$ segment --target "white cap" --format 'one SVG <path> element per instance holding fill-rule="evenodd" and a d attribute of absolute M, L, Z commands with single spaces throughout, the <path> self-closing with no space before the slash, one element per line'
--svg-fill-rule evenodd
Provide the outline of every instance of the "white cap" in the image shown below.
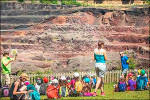
<path fill-rule="evenodd" d="M 121 79 L 125 77 L 121 76 L 120 76 Z"/>
<path fill-rule="evenodd" d="M 135 69 L 133 70 L 136 72 L 139 70 Z"/>
<path fill-rule="evenodd" d="M 49 83 L 52 84 L 52 81 Z"/>
<path fill-rule="evenodd" d="M 56 79 L 52 80 L 52 83 L 58 83 L 58 81 L 59 80 Z"/>
<path fill-rule="evenodd" d="M 123 54 L 123 52 L 120 52 L 120 54 Z"/>
<path fill-rule="evenodd" d="M 66 77 L 65 76 L 61 76 L 60 80 L 61 79 L 62 80 L 66 80 Z"/>
<path fill-rule="evenodd" d="M 91 77 L 95 76 L 95 74 L 92 74 Z"/>
<path fill-rule="evenodd" d="M 79 77 L 79 73 L 77 72 L 76 71 L 73 75 L 75 76 L 73 77 Z"/>

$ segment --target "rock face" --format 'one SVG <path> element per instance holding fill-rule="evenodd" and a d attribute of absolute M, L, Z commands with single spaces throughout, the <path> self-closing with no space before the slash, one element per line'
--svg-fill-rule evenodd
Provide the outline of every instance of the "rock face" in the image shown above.
<path fill-rule="evenodd" d="M 126 10 L 112 10 L 97 8 L 70 7 L 64 6 L 62 10 L 60 6 L 57 5 L 53 6 L 35 5 L 31 6 L 32 8 L 23 6 L 23 4 L 18 4 L 20 8 L 16 8 L 16 3 L 14 7 L 9 7 L 9 5 L 5 3 L 2 3 L 2 15 L 1 20 L 2 24 L 1 37 L 1 49 L 2 53 L 5 49 L 18 49 L 19 54 L 17 60 L 11 64 L 13 64 L 12 72 L 19 70 L 25 70 L 30 72 L 38 70 L 42 71 L 47 70 L 51 70 L 55 72 L 76 71 L 76 70 L 85 71 L 94 70 L 93 51 L 97 46 L 98 39 L 105 42 L 105 48 L 108 54 L 107 69 L 112 71 L 112 68 L 119 68 L 120 64 L 120 60 L 119 51 L 132 51 L 131 55 L 134 54 L 134 59 L 137 59 L 137 63 L 149 68 L 149 15 L 148 8 L 137 8 Z M 29 10 L 23 10 L 27 8 Z M 130 53 L 128 57 L 131 57 Z"/>

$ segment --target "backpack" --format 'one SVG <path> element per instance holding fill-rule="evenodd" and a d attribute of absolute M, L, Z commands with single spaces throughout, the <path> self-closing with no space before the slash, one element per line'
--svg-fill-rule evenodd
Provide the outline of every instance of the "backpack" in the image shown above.
<path fill-rule="evenodd" d="M 39 92 L 40 88 L 40 84 L 39 86 L 36 82 L 35 87 L 38 93 L 41 93 Z"/>
<path fill-rule="evenodd" d="M 64 86 L 60 87 L 60 88 L 59 92 L 60 90 L 60 94 L 62 97 L 66 97 L 68 95 L 68 91 L 67 87 L 62 87 Z"/>
<path fill-rule="evenodd" d="M 33 100 L 40 100 L 40 95 L 36 90 L 34 86 L 35 85 L 30 84 L 28 85 L 27 86 L 27 91 L 33 90 L 34 91 L 29 93 L 29 98 L 31 98 Z"/>
<path fill-rule="evenodd" d="M 80 93 L 82 90 L 82 83 L 79 81 L 75 83 L 75 94 L 78 93 Z"/>
<path fill-rule="evenodd" d="M 58 97 L 58 88 L 52 85 L 49 85 L 46 92 L 47 92 L 47 96 L 49 99 L 53 99 L 53 98 L 57 99 Z"/>
<path fill-rule="evenodd" d="M 144 90 L 146 86 L 146 77 L 143 77 L 139 76 L 137 80 L 137 86 L 138 90 Z"/>
<path fill-rule="evenodd" d="M 2 85 L 2 96 L 5 97 L 9 97 L 9 86 L 8 85 L 4 85 L 3 87 Z"/>
<path fill-rule="evenodd" d="M 119 87 L 119 91 L 125 92 L 126 90 L 126 86 L 125 82 L 119 82 L 118 87 Z"/>
<path fill-rule="evenodd" d="M 35 90 L 29 94 L 29 98 L 31 98 L 31 100 L 40 100 L 40 94 L 36 91 Z"/>
<path fill-rule="evenodd" d="M 46 93 L 46 91 L 47 87 L 45 83 L 42 83 L 40 87 L 39 92 L 41 95 L 45 95 Z"/>

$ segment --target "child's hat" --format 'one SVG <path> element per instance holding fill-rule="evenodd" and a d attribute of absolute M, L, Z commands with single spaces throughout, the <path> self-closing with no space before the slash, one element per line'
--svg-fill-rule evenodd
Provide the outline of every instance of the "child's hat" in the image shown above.
<path fill-rule="evenodd" d="M 145 70 L 143 68 L 141 71 L 142 76 L 143 75 L 145 74 Z"/>
<path fill-rule="evenodd" d="M 67 81 L 70 83 L 70 80 Z"/>
<path fill-rule="evenodd" d="M 75 72 L 74 75 L 74 77 L 79 77 L 79 73 L 77 72 Z"/>
<path fill-rule="evenodd" d="M 91 77 L 95 77 L 95 74 L 92 74 Z"/>
<path fill-rule="evenodd" d="M 54 80 L 54 78 L 55 77 L 51 76 L 51 80 Z"/>
<path fill-rule="evenodd" d="M 133 76 L 132 72 L 131 74 L 130 72 L 128 75 L 128 79 L 130 76 Z"/>
<path fill-rule="evenodd" d="M 89 83 L 90 81 L 90 79 L 88 78 L 84 78 L 85 83 Z"/>
<path fill-rule="evenodd" d="M 120 79 L 123 79 L 125 77 L 121 76 L 120 75 Z"/>
<path fill-rule="evenodd" d="M 61 76 L 60 80 L 61 79 L 62 80 L 66 80 L 66 77 L 65 76 Z"/>
<path fill-rule="evenodd" d="M 67 80 L 71 79 L 69 78 L 71 77 L 67 77 Z"/>
<path fill-rule="evenodd" d="M 59 80 L 56 79 L 52 80 L 52 83 L 58 83 L 58 81 Z"/>
<path fill-rule="evenodd" d="M 43 79 L 44 83 L 48 83 L 48 78 L 44 77 Z"/>
<path fill-rule="evenodd" d="M 25 73 L 23 73 L 19 76 L 26 79 L 27 80 L 29 80 L 29 78 L 27 74 Z"/>
<path fill-rule="evenodd" d="M 123 52 L 120 52 L 120 54 L 123 54 Z"/>
<path fill-rule="evenodd" d="M 25 81 L 25 85 L 29 85 L 31 83 L 29 81 Z"/>

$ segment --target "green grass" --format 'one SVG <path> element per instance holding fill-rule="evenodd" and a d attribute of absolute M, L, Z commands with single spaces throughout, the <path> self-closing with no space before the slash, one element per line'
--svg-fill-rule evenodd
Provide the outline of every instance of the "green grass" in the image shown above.
<path fill-rule="evenodd" d="M 76 99 L 86 99 L 84 100 L 89 99 L 140 99 L 141 100 L 142 99 L 147 100 L 145 99 L 149 99 L 149 91 L 148 90 L 142 91 L 133 91 L 119 92 L 114 92 L 113 89 L 113 85 L 115 84 L 106 84 L 105 83 L 104 90 L 106 94 L 106 96 L 100 96 L 100 90 L 98 90 L 97 95 L 96 97 L 64 97 L 60 99 L 71 99 L 69 100 Z M 47 96 L 41 96 L 41 100 L 46 99 L 47 99 Z M 0 100 L 9 100 L 9 98 L 1 98 Z M 92 91 L 94 90 L 93 88 Z"/>

